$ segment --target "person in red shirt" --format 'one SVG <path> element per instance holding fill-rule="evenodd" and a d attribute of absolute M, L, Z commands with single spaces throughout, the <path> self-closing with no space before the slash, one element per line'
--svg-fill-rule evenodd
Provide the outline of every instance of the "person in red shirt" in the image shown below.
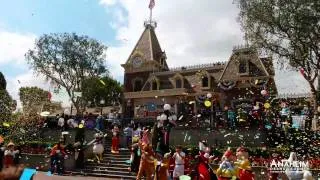
<path fill-rule="evenodd" d="M 62 175 L 64 171 L 64 159 L 67 158 L 67 155 L 64 149 L 63 143 L 63 139 L 60 139 L 59 143 L 54 146 L 51 150 L 50 154 L 51 162 L 51 170 L 50 168 L 51 173 L 54 173 L 55 169 L 59 175 Z M 56 169 L 55 167 L 56 165 Z"/>

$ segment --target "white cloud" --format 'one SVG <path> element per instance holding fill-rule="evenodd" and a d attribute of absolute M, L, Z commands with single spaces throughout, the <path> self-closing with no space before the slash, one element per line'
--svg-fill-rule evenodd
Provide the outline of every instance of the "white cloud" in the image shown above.
<path fill-rule="evenodd" d="M 0 65 L 2 64 L 13 63 L 22 64 L 25 62 L 24 59 L 24 55 L 27 51 L 28 49 L 32 47 L 35 41 L 36 36 L 32 34 L 23 34 L 5 31 L 0 29 Z"/>
<path fill-rule="evenodd" d="M 100 4 L 108 6 L 113 5 L 116 3 L 116 0 L 100 0 L 99 4 L 100 2 Z"/>
<path fill-rule="evenodd" d="M 243 34 L 237 21 L 238 10 L 235 4 L 230 0 L 206 0 L 198 1 L 186 0 L 181 1 L 163 0 L 157 2 L 153 12 L 153 17 L 157 20 L 158 24 L 156 32 L 161 45 L 162 49 L 166 51 L 168 59 L 167 61 L 170 67 L 203 63 L 209 63 L 217 61 L 227 61 L 232 51 L 233 46 L 243 44 Z M 117 30 L 117 40 L 122 41 L 122 44 L 116 47 L 110 47 L 108 50 L 108 58 L 111 69 L 111 74 L 115 77 L 119 78 L 123 76 L 123 68 L 119 65 L 125 62 L 143 30 L 143 23 L 149 16 L 148 1 L 134 0 L 117 0 L 114 4 L 120 4 L 127 12 L 126 22 L 129 22 L 121 26 L 124 21 L 122 16 L 116 17 L 110 24 L 113 28 Z M 276 81 L 280 93 L 287 92 L 304 92 L 310 89 L 304 79 L 297 72 L 280 72 L 277 68 L 276 77 Z"/>

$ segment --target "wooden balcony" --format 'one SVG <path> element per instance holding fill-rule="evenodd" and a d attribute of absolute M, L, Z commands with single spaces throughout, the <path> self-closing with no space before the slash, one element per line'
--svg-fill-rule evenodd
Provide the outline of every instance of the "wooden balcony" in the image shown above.
<path fill-rule="evenodd" d="M 167 96 L 176 96 L 187 95 L 188 91 L 186 88 L 177 88 L 175 89 L 170 89 L 156 90 L 148 91 L 130 92 L 125 92 L 124 95 L 125 99 L 145 98 L 155 97 L 156 96 L 160 97 Z"/>

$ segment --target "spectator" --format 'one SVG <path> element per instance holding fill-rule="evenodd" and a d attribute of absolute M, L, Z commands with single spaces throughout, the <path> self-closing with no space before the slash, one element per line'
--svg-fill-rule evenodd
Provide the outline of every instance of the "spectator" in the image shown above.
<path fill-rule="evenodd" d="M 128 126 L 124 129 L 124 133 L 126 137 L 127 148 L 128 147 L 129 148 L 132 142 L 133 129 L 132 128 L 130 124 L 128 124 Z"/>
<path fill-rule="evenodd" d="M 176 149 L 176 151 L 173 156 L 173 159 L 175 159 L 175 167 L 173 173 L 173 177 L 175 180 L 179 179 L 180 176 L 184 175 L 184 168 L 185 158 L 185 154 L 186 153 L 182 152 L 182 148 L 181 146 L 177 146 Z"/>
<path fill-rule="evenodd" d="M 64 125 L 65 121 L 63 117 L 64 116 L 60 116 L 58 120 L 58 126 L 63 132 L 64 128 Z"/>
<path fill-rule="evenodd" d="M 104 129 L 104 121 L 103 123 L 104 119 L 102 115 L 99 115 L 96 120 L 96 129 L 100 130 L 100 131 Z"/>

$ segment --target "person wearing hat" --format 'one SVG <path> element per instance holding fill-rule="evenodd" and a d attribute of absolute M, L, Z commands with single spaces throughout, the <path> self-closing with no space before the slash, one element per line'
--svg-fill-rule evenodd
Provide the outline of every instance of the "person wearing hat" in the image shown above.
<path fill-rule="evenodd" d="M 16 150 L 15 152 L 14 148 L 15 146 L 13 142 L 9 142 L 7 146 L 7 150 L 5 150 L 4 155 L 4 167 L 7 168 L 14 165 L 14 157 L 15 157 L 18 152 L 19 154 L 19 150 Z"/>
<path fill-rule="evenodd" d="M 224 154 L 222 158 L 222 162 L 217 170 L 216 175 L 217 173 L 218 179 L 219 180 L 227 180 L 236 179 L 236 173 L 234 167 L 232 163 L 233 155 L 232 151 L 229 148 Z"/>
<path fill-rule="evenodd" d="M 254 180 L 254 175 L 252 171 L 252 169 L 250 163 L 248 159 L 248 152 L 247 148 L 241 147 L 239 147 L 236 152 L 237 160 L 235 163 L 236 167 L 236 173 L 239 180 Z"/>
<path fill-rule="evenodd" d="M 155 171 L 154 180 L 168 180 L 169 174 L 170 158 L 170 153 L 166 153 L 163 157 L 161 156 L 163 155 L 159 154 L 158 155 L 157 161 L 155 161 L 155 165 L 156 165 Z"/>
<path fill-rule="evenodd" d="M 198 157 L 199 161 L 197 167 L 198 179 L 201 180 L 214 180 L 216 179 L 216 175 L 212 172 L 210 167 L 209 164 L 209 160 L 210 156 L 208 150 L 209 152 L 209 149 L 206 141 L 200 141 L 199 144 L 199 155 Z"/>
<path fill-rule="evenodd" d="M 63 143 L 64 141 L 65 140 L 61 137 L 59 140 L 59 141 L 51 150 L 50 156 L 51 160 L 51 166 L 50 170 L 52 174 L 53 173 L 55 165 L 55 162 L 57 162 L 57 169 L 56 169 L 58 174 L 61 175 L 63 174 L 64 170 L 64 159 L 67 158 L 67 155 L 64 149 Z"/>

